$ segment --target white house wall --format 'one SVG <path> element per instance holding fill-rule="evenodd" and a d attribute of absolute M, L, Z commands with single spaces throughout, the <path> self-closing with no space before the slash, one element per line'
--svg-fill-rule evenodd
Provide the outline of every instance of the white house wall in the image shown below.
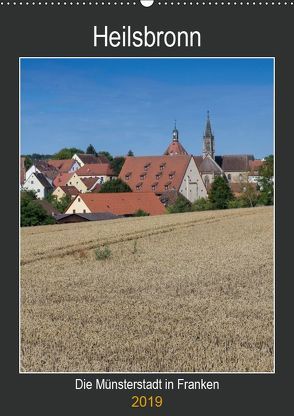
<path fill-rule="evenodd" d="M 78 196 L 72 203 L 68 208 L 65 213 L 67 214 L 78 213 L 91 213 L 91 212 L 82 199 Z"/>
<path fill-rule="evenodd" d="M 30 191 L 34 191 L 36 193 L 36 197 L 39 199 L 44 199 L 46 195 L 45 194 L 45 189 L 43 185 L 41 184 L 33 172 L 28 179 L 26 181 L 23 186 L 23 189 Z"/>
<path fill-rule="evenodd" d="M 195 162 L 193 158 L 191 158 L 182 182 L 180 186 L 179 192 L 184 196 L 191 202 L 195 202 L 198 198 L 207 198 L 207 192 L 200 174 Z"/>

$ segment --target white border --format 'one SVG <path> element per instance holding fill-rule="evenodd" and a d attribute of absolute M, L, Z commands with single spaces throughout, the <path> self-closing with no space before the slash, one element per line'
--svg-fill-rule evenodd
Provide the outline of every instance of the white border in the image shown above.
<path fill-rule="evenodd" d="M 19 283 L 19 339 L 19 374 L 23 375 L 32 374 L 65 374 L 69 375 L 78 374 L 102 374 L 107 376 L 109 374 L 115 374 L 119 375 L 124 374 L 136 374 L 140 375 L 149 374 L 157 374 L 162 377 L 166 374 L 207 374 L 212 376 L 218 374 L 259 374 L 274 375 L 276 372 L 276 346 L 275 305 L 276 307 L 275 298 L 275 229 L 276 185 L 275 153 L 276 149 L 275 142 L 276 137 L 275 132 L 275 115 L 276 109 L 275 105 L 276 91 L 275 73 L 276 59 L 274 56 L 270 57 L 204 57 L 133 57 L 62 57 L 33 57 L 27 56 L 25 57 L 19 57 L 19 163 L 19 170 L 18 181 L 20 177 L 21 136 L 21 60 L 24 59 L 103 59 L 272 59 L 273 61 L 273 144 L 274 166 L 274 197 L 273 234 L 273 304 L 274 308 L 273 317 L 273 371 L 267 372 L 246 372 L 242 371 L 238 372 L 172 372 L 61 372 L 52 372 L 46 371 L 42 372 L 30 371 L 21 371 L 21 286 L 20 282 L 21 264 L 21 249 L 20 204 L 20 196 L 19 199 Z"/>

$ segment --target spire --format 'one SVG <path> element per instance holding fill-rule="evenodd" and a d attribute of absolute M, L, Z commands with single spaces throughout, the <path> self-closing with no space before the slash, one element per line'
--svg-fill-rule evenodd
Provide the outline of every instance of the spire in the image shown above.
<path fill-rule="evenodd" d="M 210 114 L 208 110 L 207 113 L 207 119 L 206 126 L 205 135 L 206 137 L 210 137 L 212 136 L 212 132 L 210 120 Z"/>
<path fill-rule="evenodd" d="M 172 138 L 174 142 L 177 141 L 178 143 L 179 139 L 179 133 L 176 126 L 176 119 L 175 122 L 173 133 Z"/>
<path fill-rule="evenodd" d="M 207 112 L 207 118 L 205 132 L 203 138 L 203 158 L 204 158 L 209 155 L 210 156 L 214 159 L 215 155 L 214 134 L 213 136 L 210 119 L 210 114 L 208 110 Z"/>

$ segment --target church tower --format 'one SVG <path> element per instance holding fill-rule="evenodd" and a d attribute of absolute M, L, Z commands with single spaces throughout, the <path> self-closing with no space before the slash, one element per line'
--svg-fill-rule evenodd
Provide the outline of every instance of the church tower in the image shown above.
<path fill-rule="evenodd" d="M 179 140 L 179 132 L 176 126 L 176 121 L 175 124 L 172 134 L 172 141 L 164 153 L 164 155 L 171 155 L 169 156 L 178 155 L 188 155 L 187 151 L 186 151 L 182 145 Z"/>
<path fill-rule="evenodd" d="M 207 113 L 207 119 L 205 133 L 203 137 L 203 158 L 204 158 L 209 155 L 213 160 L 215 157 L 215 149 L 214 136 L 212 133 L 209 111 Z"/>

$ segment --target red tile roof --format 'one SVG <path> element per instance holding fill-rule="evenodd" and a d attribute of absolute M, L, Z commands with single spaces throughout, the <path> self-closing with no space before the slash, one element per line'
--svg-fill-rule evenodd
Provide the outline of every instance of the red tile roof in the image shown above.
<path fill-rule="evenodd" d="M 165 208 L 156 195 L 152 192 L 146 193 L 140 193 L 127 192 L 123 193 L 94 193 L 80 194 L 78 197 L 82 199 L 92 213 L 105 212 L 110 212 L 117 215 L 131 215 L 140 209 L 143 210 L 151 215 L 159 215 L 165 213 Z"/>
<path fill-rule="evenodd" d="M 60 187 L 66 194 L 71 196 L 75 196 L 79 194 L 79 190 L 74 186 L 60 186 Z"/>
<path fill-rule="evenodd" d="M 97 181 L 97 178 L 81 178 L 82 182 L 86 185 L 87 189 L 88 190 L 92 188 Z"/>
<path fill-rule="evenodd" d="M 76 171 L 77 175 L 82 176 L 113 176 L 114 174 L 109 164 L 107 163 L 98 163 L 94 164 L 90 163 L 92 164 L 86 164 L 82 167 Z"/>
<path fill-rule="evenodd" d="M 66 184 L 69 180 L 74 174 L 75 173 L 59 173 L 55 178 L 53 182 L 53 185 L 56 187 L 61 186 L 65 186 Z"/>
<path fill-rule="evenodd" d="M 52 160 L 48 160 L 48 163 L 49 165 L 54 167 L 60 171 L 60 172 L 67 173 L 69 172 L 73 165 L 76 161 L 72 159 L 56 160 L 50 159 Z"/>
<path fill-rule="evenodd" d="M 172 141 L 166 150 L 164 154 L 165 155 L 171 155 L 169 156 L 178 155 L 188 155 L 188 152 L 187 152 L 179 141 Z"/>
<path fill-rule="evenodd" d="M 181 184 L 191 158 L 191 156 L 185 155 L 181 155 L 169 156 L 165 155 L 163 156 L 127 157 L 120 173 L 119 178 L 128 184 L 131 188 L 133 192 L 155 192 L 159 194 L 167 190 L 171 190 L 172 189 L 179 190 Z M 168 182 L 170 183 L 167 189 L 165 186 Z M 142 180 L 142 173 L 146 174 Z M 152 189 L 152 185 L 156 185 L 154 190 Z"/>
<path fill-rule="evenodd" d="M 259 159 L 255 160 L 249 160 L 249 164 L 250 172 L 258 172 L 259 170 L 262 166 L 264 162 L 262 160 L 258 160 Z"/>

